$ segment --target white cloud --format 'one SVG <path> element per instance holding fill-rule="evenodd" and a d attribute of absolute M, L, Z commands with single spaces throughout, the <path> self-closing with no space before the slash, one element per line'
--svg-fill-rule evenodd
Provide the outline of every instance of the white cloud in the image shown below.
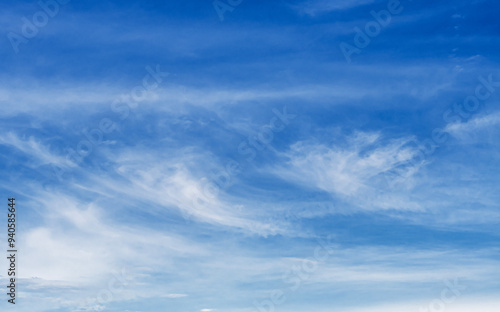
<path fill-rule="evenodd" d="M 369 305 L 363 307 L 347 308 L 343 309 L 343 311 L 350 312 L 390 312 L 413 311 L 436 311 L 442 306 L 438 306 L 439 302 L 437 303 L 431 309 L 431 304 L 437 300 L 441 300 L 441 293 L 437 292 L 435 298 L 430 298 L 427 300 L 408 302 L 402 302 L 385 304 Z M 444 309 L 448 312 L 468 312 L 472 311 L 495 312 L 499 310 L 500 306 L 500 300 L 489 297 L 466 297 L 462 296 L 450 303 L 444 303 Z"/>
<path fill-rule="evenodd" d="M 68 167 L 75 167 L 76 165 L 72 162 L 63 157 L 51 152 L 49 148 L 44 145 L 40 142 L 35 140 L 35 138 L 31 137 L 24 139 L 19 138 L 14 132 L 9 132 L 3 135 L 0 135 L 0 144 L 12 146 L 18 150 L 22 152 L 28 156 L 37 159 L 37 165 L 41 165 L 52 164 L 67 168 Z"/>
<path fill-rule="evenodd" d="M 130 203 L 140 203 L 146 201 L 152 203 L 149 209 L 150 215 L 161 214 L 166 211 L 170 213 L 180 213 L 187 218 L 215 225 L 222 225 L 238 231 L 265 236 L 280 233 L 284 233 L 284 229 L 272 223 L 262 222 L 257 218 L 257 214 L 227 194 L 225 189 L 209 182 L 210 169 L 217 168 L 216 161 L 208 154 L 188 148 L 179 150 L 157 151 L 137 146 L 133 150 L 129 149 L 122 150 L 113 155 L 115 172 L 120 178 L 104 178 L 100 175 L 87 174 L 88 181 L 78 183 L 78 187 L 92 192 L 125 199 Z"/>
<path fill-rule="evenodd" d="M 27 230 L 24 244 L 27 248 L 25 252 L 26 258 L 22 277 L 38 277 L 45 280 L 67 281 L 84 285 L 89 281 L 105 277 L 115 268 L 127 266 L 131 263 L 136 267 L 148 267 L 160 264 L 166 266 L 165 258 L 168 254 L 180 256 L 191 254 L 203 255 L 207 251 L 202 247 L 165 231 L 159 232 L 144 228 L 140 225 L 135 227 L 117 224 L 111 221 L 109 216 L 103 208 L 94 203 L 86 203 L 80 202 L 66 195 L 58 193 L 54 194 L 43 191 L 38 191 L 32 205 L 39 208 L 39 213 L 43 216 L 38 226 Z"/>
<path fill-rule="evenodd" d="M 161 297 L 168 298 L 181 298 L 189 296 L 186 294 L 164 294 L 166 295 L 162 295 Z"/>
<path fill-rule="evenodd" d="M 341 198 L 353 200 L 365 208 L 376 207 L 386 209 L 392 208 L 405 209 L 419 209 L 418 205 L 407 201 L 404 196 L 391 191 L 385 192 L 388 186 L 384 174 L 412 159 L 415 155 L 415 149 L 406 146 L 410 139 L 393 140 L 384 144 L 380 135 L 376 133 L 367 133 L 359 132 L 347 138 L 345 146 L 329 146 L 312 142 L 300 142 L 293 145 L 285 155 L 288 160 L 285 166 L 274 171 L 286 180 L 299 183 L 305 186 L 318 188 Z M 407 167 L 404 173 L 408 175 L 414 174 L 415 167 Z"/>
<path fill-rule="evenodd" d="M 491 114 L 474 117 L 466 122 L 452 123 L 448 124 L 444 130 L 463 143 L 478 143 L 487 141 L 488 143 L 497 144 L 498 140 L 498 132 L 500 124 L 500 112 L 496 112 Z"/>
<path fill-rule="evenodd" d="M 312 17 L 326 13 L 334 11 L 339 11 L 353 8 L 356 7 L 372 3 L 376 0 L 355 0 L 349 1 L 333 0 L 310 0 L 294 6 L 295 10 L 296 10 L 302 14 L 308 15 Z"/>

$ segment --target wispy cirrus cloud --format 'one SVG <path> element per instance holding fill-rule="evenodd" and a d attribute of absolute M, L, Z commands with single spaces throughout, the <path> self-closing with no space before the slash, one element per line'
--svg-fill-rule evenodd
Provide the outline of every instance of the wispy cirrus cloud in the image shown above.
<path fill-rule="evenodd" d="M 308 0 L 296 5 L 294 5 L 294 9 L 300 13 L 313 17 L 334 11 L 340 11 L 349 9 L 364 5 L 371 4 L 377 0 L 363 0 L 347 1 L 335 0 L 331 1 L 327 0 Z"/>
<path fill-rule="evenodd" d="M 375 207 L 382 209 L 394 208 L 401 209 L 419 209 L 419 204 L 407 202 L 398 194 L 391 194 L 384 176 L 385 173 L 412 160 L 416 154 L 416 150 L 408 144 L 412 138 L 383 140 L 381 133 L 369 133 L 359 132 L 348 137 L 342 142 L 326 144 L 315 142 L 298 142 L 291 146 L 289 151 L 283 155 L 286 160 L 286 165 L 276 170 L 277 174 L 287 181 L 296 182 L 309 187 L 313 186 L 331 194 L 335 197 L 340 197 L 368 209 Z M 411 175 L 415 174 L 414 168 L 410 167 L 405 170 Z M 411 180 L 411 176 L 407 176 L 407 185 Z"/>
<path fill-rule="evenodd" d="M 484 114 L 470 119 L 466 122 L 458 123 L 449 123 L 444 130 L 449 133 L 461 143 L 473 143 L 484 142 L 486 141 L 491 144 L 496 144 L 499 131 L 498 131 L 500 123 L 500 113 L 496 112 L 493 112 L 488 114 Z"/>
<path fill-rule="evenodd" d="M 35 160 L 34 166 L 47 165 L 56 165 L 67 168 L 76 166 L 76 164 L 55 152 L 50 150 L 50 148 L 39 141 L 32 136 L 26 138 L 20 138 L 16 133 L 12 132 L 7 132 L 6 134 L 0 135 L 0 144 L 9 146 L 13 147 L 20 152 L 25 155 Z"/>
<path fill-rule="evenodd" d="M 490 73 L 498 70 L 498 19 L 494 4 L 486 1 L 401 1 L 404 10 L 396 16 L 352 64 L 347 64 L 338 48 L 339 41 L 355 41 L 355 27 L 378 27 L 370 11 L 386 10 L 389 1 L 343 1 L 244 2 L 232 11 L 230 23 L 219 23 L 211 1 L 176 1 L 136 2 L 124 1 L 69 2 L 17 55 L 5 37 L 6 49 L 0 49 L 0 148 L 1 194 L 16 197 L 19 205 L 20 281 L 19 312 L 71 311 L 202 311 L 271 312 L 269 301 L 276 290 L 285 292 L 286 300 L 274 311 L 417 311 L 440 299 L 444 279 L 457 279 L 468 289 L 446 311 L 493 310 L 498 307 L 498 225 L 500 221 L 498 186 L 498 114 L 494 108 L 498 94 L 493 92 L 480 112 L 463 123 L 443 123 L 443 114 L 448 108 L 463 115 L 453 104 L 474 93 L 479 75 L 487 78 L 482 92 L 500 83 Z M 161 70 L 171 73 L 161 86 L 131 106 L 126 118 L 111 104 L 142 82 L 148 65 L 160 64 Z M 2 6 L 0 23 L 6 30 L 19 32 L 26 16 L 30 23 L 44 2 L 21 2 Z M 284 108 L 296 118 L 267 145 L 257 141 L 276 115 L 272 110 Z M 434 128 L 443 126 L 452 139 L 422 158 L 415 144 L 430 136 Z M 332 253 L 328 259 L 314 259 L 316 248 L 328 236 Z M 116 126 L 111 133 L 96 132 L 103 117 L 112 120 Z M 221 173 L 234 161 L 242 168 L 226 182 Z M 127 283 L 120 291 L 112 292 L 116 275 Z M 63 167 L 63 179 L 56 178 L 50 165 Z M 0 281 L 4 286 L 8 277 L 1 275 Z M 0 267 L 9 265 L 3 256 Z M 291 290 L 299 280 L 301 289 Z"/>

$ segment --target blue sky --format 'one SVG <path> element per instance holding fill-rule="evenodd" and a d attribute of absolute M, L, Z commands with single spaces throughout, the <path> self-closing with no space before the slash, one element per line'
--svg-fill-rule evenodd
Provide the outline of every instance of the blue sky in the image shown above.
<path fill-rule="evenodd" d="M 9 1 L 0 3 L 2 34 L 0 49 L 0 195 L 17 198 L 19 253 L 18 304 L 13 308 L 3 298 L 1 311 L 79 311 L 292 312 L 499 311 L 499 244 L 500 78 L 498 3 L 494 1 L 353 0 L 251 1 L 43 1 L 39 4 L 35 1 Z M 7 283 L 5 269 L 1 269 L 0 282 Z M 0 268 L 8 268 L 5 256 Z"/>

